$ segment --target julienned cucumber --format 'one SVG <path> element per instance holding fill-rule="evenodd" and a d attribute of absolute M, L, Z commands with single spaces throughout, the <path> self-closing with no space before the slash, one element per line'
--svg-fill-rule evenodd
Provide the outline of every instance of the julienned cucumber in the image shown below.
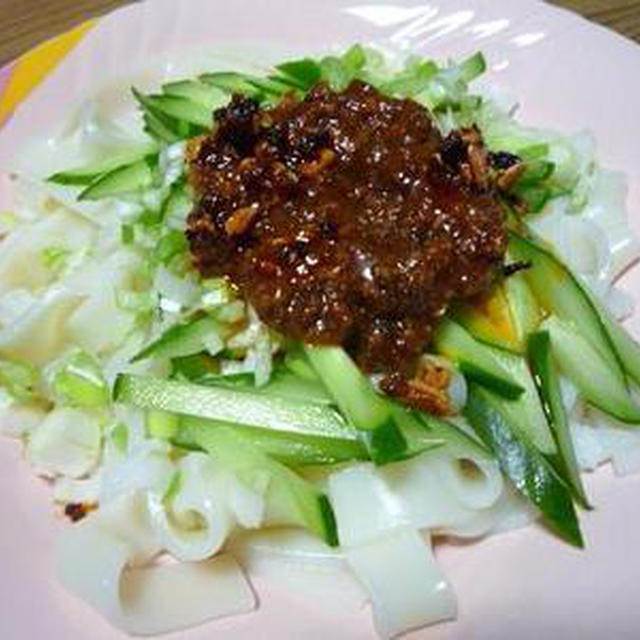
<path fill-rule="evenodd" d="M 501 365 L 496 359 L 492 348 L 476 340 L 461 326 L 450 320 L 444 320 L 436 332 L 433 341 L 436 351 L 455 362 L 467 378 L 478 382 L 507 398 L 516 399 L 524 393 L 524 389 Z"/>
<path fill-rule="evenodd" d="M 523 433 L 544 455 L 553 456 L 557 454 L 557 449 L 554 438 L 549 426 L 535 386 L 534 381 L 525 358 L 499 349 L 494 349 L 494 356 L 514 380 L 526 390 L 519 398 L 504 403 L 504 409 L 513 426 Z"/>
<path fill-rule="evenodd" d="M 222 375 L 219 371 L 219 366 L 214 358 L 204 352 L 189 356 L 172 359 L 172 378 L 185 380 L 201 385 L 250 390 L 258 394 L 272 395 L 310 403 L 330 405 L 335 403 L 318 378 L 313 375 L 309 378 L 296 375 L 283 364 L 276 364 L 273 369 L 268 383 L 260 387 L 255 387 L 255 376 L 250 372 L 228 375 Z"/>
<path fill-rule="evenodd" d="M 298 352 L 287 352 L 284 359 L 284 366 L 297 376 L 310 380 L 319 380 L 319 379 L 315 371 L 311 366 L 303 351 Z"/>
<path fill-rule="evenodd" d="M 541 314 L 539 306 L 526 280 L 524 272 L 520 272 L 507 277 L 504 284 L 515 332 L 520 349 L 523 354 L 526 349 L 528 335 L 536 329 L 541 319 Z"/>
<path fill-rule="evenodd" d="M 541 329 L 547 330 L 551 338 L 553 354 L 563 372 L 573 381 L 587 401 L 624 423 L 640 423 L 640 408 L 635 405 L 629 393 L 624 375 L 618 367 L 612 367 L 590 341 L 585 338 L 580 330 L 554 316 L 550 316 L 541 325 Z"/>
<path fill-rule="evenodd" d="M 207 440 L 208 431 L 222 428 L 231 429 L 264 453 L 288 466 L 297 467 L 313 465 L 329 465 L 351 461 L 369 459 L 368 453 L 362 442 L 353 439 L 308 435 L 298 432 L 287 432 L 235 424 L 223 423 L 191 416 L 176 416 L 178 425 L 175 433 L 169 437 L 175 445 L 185 448 L 203 448 L 202 442 Z"/>
<path fill-rule="evenodd" d="M 597 305 L 601 318 L 610 337 L 615 347 L 623 367 L 627 375 L 638 385 L 640 385 L 640 345 L 624 328 L 621 324 L 611 317 L 607 311 L 601 305 Z"/>
<path fill-rule="evenodd" d="M 267 384 L 257 389 L 253 383 L 254 376 L 250 374 L 251 381 L 250 386 L 252 391 L 258 394 L 271 395 L 302 402 L 312 403 L 326 405 L 331 405 L 335 403 L 329 395 L 324 386 L 318 381 L 313 381 L 301 378 L 287 371 L 279 370 L 275 370 L 272 374 Z M 202 383 L 217 386 L 224 386 L 228 384 L 224 377 L 220 377 L 215 381 L 211 379 Z"/>
<path fill-rule="evenodd" d="M 196 354 L 204 350 L 207 342 L 217 336 L 221 349 L 224 345 L 220 336 L 224 334 L 225 328 L 211 317 L 204 316 L 191 321 L 174 325 L 169 328 L 159 337 L 145 347 L 130 360 L 136 362 L 150 357 L 175 358 Z"/>
<path fill-rule="evenodd" d="M 532 266 L 526 271 L 525 276 L 538 301 L 545 309 L 567 323 L 579 325 L 580 333 L 590 341 L 612 369 L 621 373 L 621 366 L 613 344 L 592 301 L 579 282 L 566 266 L 557 259 L 552 253 L 533 241 L 512 232 L 510 232 L 509 252 L 515 259 L 530 262 Z"/>
<path fill-rule="evenodd" d="M 213 120 L 212 111 L 210 108 L 183 96 L 167 94 L 159 94 L 146 96 L 147 103 L 149 107 L 171 118 L 198 126 L 203 129 L 207 129 L 211 128 Z"/>
<path fill-rule="evenodd" d="M 377 394 L 372 385 L 342 348 L 325 346 L 306 346 L 305 351 L 313 368 L 335 401 L 341 412 L 354 427 L 363 433 L 374 461 L 381 464 L 402 457 L 408 447 L 406 441 L 393 419 L 389 402 Z"/>
<path fill-rule="evenodd" d="M 170 116 L 153 104 L 149 97 L 143 94 L 134 88 L 131 89 L 134 97 L 138 103 L 143 114 L 144 128 L 146 132 L 154 138 L 163 143 L 170 144 L 185 139 L 202 131 L 202 127 L 197 127 L 197 132 L 193 130 L 194 127 L 188 123 Z"/>
<path fill-rule="evenodd" d="M 183 80 L 165 84 L 162 88 L 164 94 L 184 98 L 203 106 L 210 111 L 225 104 L 229 98 L 227 93 L 217 88 L 195 80 Z"/>
<path fill-rule="evenodd" d="M 559 380 L 552 357 L 551 348 L 551 342 L 548 332 L 540 331 L 530 335 L 528 343 L 528 354 L 530 366 L 534 375 L 534 378 L 549 425 L 555 437 L 560 455 L 561 474 L 568 479 L 576 498 L 582 506 L 589 508 L 589 502 L 583 486 L 570 432 L 568 420 L 562 398 Z"/>
<path fill-rule="evenodd" d="M 149 156 L 155 155 L 153 148 L 146 148 L 142 150 L 138 149 L 129 153 L 121 153 L 114 157 L 110 157 L 102 161 L 55 173 L 48 177 L 47 181 L 60 185 L 71 186 L 87 186 L 102 176 L 117 169 L 130 165 Z"/>
<path fill-rule="evenodd" d="M 526 277 L 538 300 L 548 311 L 556 316 L 544 323 L 551 336 L 554 354 L 561 367 L 580 389 L 588 401 L 623 422 L 640 423 L 640 409 L 634 403 L 629 394 L 624 373 L 639 363 L 634 356 L 638 351 L 629 349 L 630 345 L 612 323 L 599 311 L 590 294 L 568 269 L 553 254 L 534 242 L 511 232 L 510 237 L 509 251 L 519 259 L 531 262 L 532 266 L 526 273 Z"/>
<path fill-rule="evenodd" d="M 207 85 L 215 87 L 229 94 L 238 93 L 252 97 L 259 97 L 261 92 L 257 87 L 250 82 L 250 78 L 243 74 L 235 72 L 214 72 L 210 73 L 206 73 L 200 76 L 199 80 Z"/>
<path fill-rule="evenodd" d="M 484 56 L 482 52 L 476 52 L 464 60 L 458 65 L 458 69 L 460 76 L 463 81 L 468 83 L 484 73 L 487 67 L 487 64 Z"/>
<path fill-rule="evenodd" d="M 198 444 L 212 456 L 218 463 L 230 469 L 239 480 L 251 489 L 261 490 L 266 477 L 268 482 L 264 495 L 266 504 L 265 515 L 269 525 L 276 526 L 300 526 L 308 529 L 320 537 L 330 546 L 338 546 L 338 538 L 335 517 L 327 496 L 314 486 L 280 463 L 271 459 L 245 438 L 235 433 L 232 429 L 220 428 L 199 431 Z"/>
<path fill-rule="evenodd" d="M 118 167 L 101 175 L 89 184 L 78 196 L 78 200 L 96 200 L 108 197 L 113 197 L 140 191 L 153 185 L 158 159 L 155 153 L 131 164 Z"/>
<path fill-rule="evenodd" d="M 261 428 L 279 430 L 289 433 L 296 432 L 306 435 L 342 438 L 354 441 L 358 439 L 358 434 L 346 424 L 340 415 L 331 407 L 290 400 L 274 396 L 258 395 L 251 391 L 211 387 L 147 376 L 120 374 L 116 380 L 113 393 L 115 401 L 147 409 L 154 409 Z"/>
<path fill-rule="evenodd" d="M 509 402 L 472 382 L 469 386 L 468 401 L 464 410 L 465 415 L 478 435 L 493 452 L 506 476 L 512 481 L 517 490 L 530 500 L 541 511 L 546 524 L 565 540 L 575 546 L 582 547 L 583 543 L 575 510 L 569 490 L 553 469 L 551 465 L 533 444 L 519 430 L 514 428 L 504 409 L 504 405 Z"/>
<path fill-rule="evenodd" d="M 443 420 L 430 414 L 409 409 L 394 403 L 393 408 L 394 417 L 397 423 L 402 429 L 409 444 L 409 449 L 418 449 L 419 445 L 433 444 L 428 448 L 435 448 L 441 446 L 445 447 L 459 456 L 471 455 L 489 458 L 493 457 L 490 451 L 477 439 L 463 431 L 457 426 L 451 422 Z"/>
<path fill-rule="evenodd" d="M 295 83 L 301 90 L 308 90 L 322 78 L 322 68 L 315 60 L 308 58 L 301 59 L 288 61 L 276 66 L 276 70 L 281 74 Z"/>

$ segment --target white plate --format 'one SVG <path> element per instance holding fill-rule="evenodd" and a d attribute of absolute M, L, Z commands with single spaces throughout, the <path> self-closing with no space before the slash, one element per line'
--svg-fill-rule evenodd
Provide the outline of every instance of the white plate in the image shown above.
<path fill-rule="evenodd" d="M 629 209 L 639 230 L 640 188 L 640 47 L 564 11 L 531 1 L 436 0 L 426 3 L 411 1 L 389 3 L 328 1 L 244 0 L 230 2 L 155 0 L 121 10 L 101 19 L 28 98 L 3 130 L 0 142 L 0 169 L 8 165 L 29 136 L 51 133 L 79 99 L 103 85 L 119 82 L 153 61 L 155 72 L 145 75 L 147 82 L 158 82 L 161 72 L 173 69 L 184 50 L 248 52 L 262 61 L 285 54 L 316 53 L 358 42 L 377 44 L 388 49 L 445 58 L 483 50 L 490 61 L 490 81 L 509 88 L 521 100 L 521 120 L 571 133 L 587 127 L 597 135 L 602 164 L 625 171 L 630 179 Z M 616 480 L 607 468 L 586 480 L 597 511 L 582 515 L 587 551 L 569 548 L 538 527 L 499 536 L 478 543 L 438 546 L 438 556 L 459 597 L 459 620 L 415 633 L 415 637 L 438 639 L 634 638 L 640 636 L 640 608 L 637 604 L 640 561 L 637 546 L 640 523 L 640 476 Z M 0 443 L 0 500 L 5 509 L 0 531 L 0 638 L 103 639 L 122 637 L 89 608 L 63 591 L 52 576 L 52 547 L 57 528 L 66 525 L 54 519 L 48 486 L 32 476 L 16 444 Z M 175 635 L 187 639 L 233 636 L 237 638 L 371 638 L 374 634 L 369 612 L 341 606 L 333 599 L 313 597 L 283 577 L 279 580 L 255 580 L 261 603 L 259 611 Z M 624 277 L 622 286 L 636 295 L 640 290 L 637 272 Z"/>

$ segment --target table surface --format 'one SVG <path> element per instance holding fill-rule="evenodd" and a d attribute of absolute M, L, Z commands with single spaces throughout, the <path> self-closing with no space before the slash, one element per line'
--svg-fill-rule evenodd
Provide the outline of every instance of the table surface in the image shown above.
<path fill-rule="evenodd" d="M 0 0 L 0 66 L 13 59 L 39 42 L 68 29 L 86 19 L 106 12 L 116 7 L 126 4 L 132 0 Z M 633 39 L 640 43 L 640 0 L 554 0 L 554 3 L 572 9 Z"/>

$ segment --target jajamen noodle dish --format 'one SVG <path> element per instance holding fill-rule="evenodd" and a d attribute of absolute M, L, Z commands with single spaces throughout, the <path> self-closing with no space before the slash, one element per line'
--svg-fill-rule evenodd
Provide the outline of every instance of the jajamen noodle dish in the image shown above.
<path fill-rule="evenodd" d="M 56 552 L 56 567 L 63 585 L 126 633 L 157 634 L 252 609 L 256 605 L 247 558 L 262 554 L 339 566 L 370 605 L 381 638 L 456 617 L 456 597 L 432 554 L 433 537 L 478 538 L 539 521 L 560 545 L 584 546 L 579 512 L 594 507 L 579 474 L 609 459 L 621 473 L 638 469 L 640 348 L 619 322 L 633 306 L 611 281 L 630 260 L 623 179 L 598 165 L 590 134 L 571 136 L 522 125 L 505 97 L 475 83 L 487 66 L 482 53 L 447 63 L 410 55 L 400 64 L 372 48 L 356 44 L 338 54 L 284 60 L 258 74 L 232 68 L 172 80 L 150 92 L 132 88 L 128 117 L 103 118 L 90 108 L 74 118 L 51 147 L 57 170 L 38 181 L 14 174 L 15 206 L 3 216 L 0 252 L 0 374 L 3 430 L 22 439 L 33 471 L 50 479 L 53 499 L 69 520 Z"/>

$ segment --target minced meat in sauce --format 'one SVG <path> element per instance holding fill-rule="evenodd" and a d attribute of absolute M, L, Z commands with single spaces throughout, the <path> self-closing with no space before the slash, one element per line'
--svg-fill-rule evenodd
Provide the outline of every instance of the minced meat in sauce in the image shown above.
<path fill-rule="evenodd" d="M 211 135 L 198 141 L 190 150 L 190 179 L 198 200 L 189 217 L 187 233 L 194 265 L 205 277 L 228 275 L 266 324 L 291 338 L 311 343 L 343 344 L 365 371 L 411 375 L 437 323 L 451 303 L 485 291 L 501 268 L 507 244 L 505 217 L 492 182 L 488 156 L 476 129 L 466 129 L 442 136 L 425 108 L 411 100 L 390 98 L 358 80 L 339 93 L 320 83 L 301 101 L 286 96 L 276 107 L 262 109 L 252 100 L 235 95 L 228 107 L 215 112 L 216 127 Z"/>

